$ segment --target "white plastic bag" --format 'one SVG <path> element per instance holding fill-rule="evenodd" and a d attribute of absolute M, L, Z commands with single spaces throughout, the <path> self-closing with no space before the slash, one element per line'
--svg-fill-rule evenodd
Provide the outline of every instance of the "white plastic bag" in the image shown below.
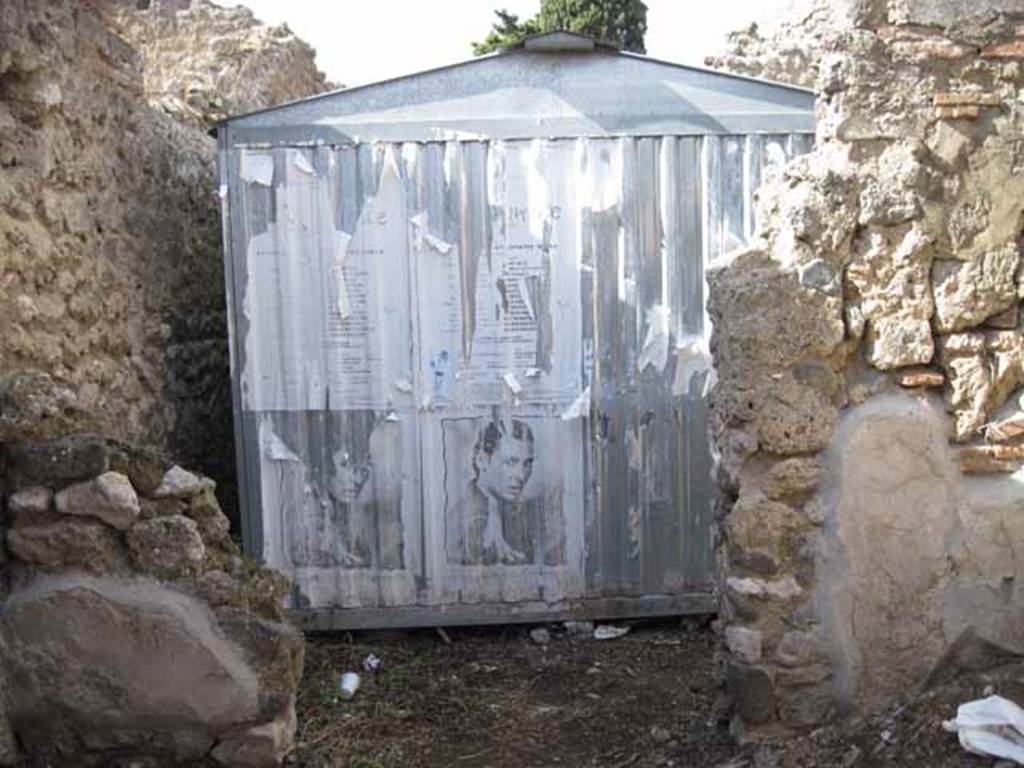
<path fill-rule="evenodd" d="M 984 699 L 968 702 L 959 706 L 956 718 L 943 723 L 943 729 L 957 733 L 961 746 L 968 752 L 1011 760 L 1024 766 L 1024 710 L 1012 702 L 999 696 L 990 696 Z"/>

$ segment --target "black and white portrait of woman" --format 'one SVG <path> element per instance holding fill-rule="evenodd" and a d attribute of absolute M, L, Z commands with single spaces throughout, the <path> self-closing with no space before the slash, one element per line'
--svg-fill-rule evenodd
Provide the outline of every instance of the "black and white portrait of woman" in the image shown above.
<path fill-rule="evenodd" d="M 560 482 L 548 478 L 538 462 L 544 447 L 528 420 L 496 415 L 491 418 L 475 419 L 449 419 L 444 422 L 446 513 L 446 546 L 448 562 L 456 564 L 511 565 L 541 564 L 556 565 L 564 562 L 564 522 L 562 518 Z"/>
<path fill-rule="evenodd" d="M 402 423 L 370 411 L 281 413 L 269 415 L 271 426 L 264 425 L 262 443 L 264 473 L 271 473 L 263 478 L 264 497 L 270 493 L 283 501 L 282 533 L 286 555 L 294 567 L 402 569 L 404 560 L 401 514 Z"/>

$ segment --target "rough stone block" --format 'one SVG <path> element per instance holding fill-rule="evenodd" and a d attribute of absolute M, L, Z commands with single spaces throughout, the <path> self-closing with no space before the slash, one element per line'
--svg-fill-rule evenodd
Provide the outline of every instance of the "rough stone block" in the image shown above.
<path fill-rule="evenodd" d="M 775 660 L 784 667 L 806 667 L 825 664 L 829 657 L 828 647 L 816 632 L 810 631 L 791 630 L 784 633 L 777 644 L 775 652 Z"/>
<path fill-rule="evenodd" d="M 1017 328 L 1019 323 L 1019 305 L 1015 304 L 1003 312 L 989 317 L 985 322 L 985 327 L 1003 330 L 1013 330 Z"/>
<path fill-rule="evenodd" d="M 302 634 L 296 627 L 285 622 L 269 620 L 235 607 L 217 608 L 216 614 L 221 628 L 225 634 L 243 649 L 247 660 L 255 671 L 264 690 L 280 694 L 279 703 L 286 704 L 288 697 L 294 693 L 301 678 L 304 662 L 304 642 Z M 276 711 L 268 714 L 276 716 L 281 713 Z"/>
<path fill-rule="evenodd" d="M 151 494 L 153 498 L 189 498 L 197 494 L 205 487 L 209 486 L 213 482 L 188 471 L 174 464 L 164 475 L 159 485 Z"/>
<path fill-rule="evenodd" d="M 260 691 L 257 678 L 237 648 L 218 631 L 210 611 L 198 601 L 148 581 L 133 582 L 72 576 L 45 578 L 8 598 L 0 628 L 7 650 L 5 666 L 13 681 L 10 702 L 12 720 L 18 723 L 18 734 L 30 755 L 55 761 L 83 760 L 83 743 L 91 753 L 108 753 L 110 758 L 127 753 L 156 756 L 168 761 L 196 763 L 212 748 L 216 736 L 258 720 Z"/>
<path fill-rule="evenodd" d="M 763 635 L 760 631 L 738 626 L 730 626 L 725 629 L 725 643 L 730 652 L 744 663 L 755 664 L 761 660 L 762 654 Z"/>
<path fill-rule="evenodd" d="M 189 500 L 187 509 L 185 513 L 188 517 L 195 521 L 203 540 L 207 547 L 225 548 L 233 550 L 232 541 L 230 537 L 230 521 L 222 512 L 213 490 L 212 486 L 205 486 Z"/>
<path fill-rule="evenodd" d="M 105 440 L 97 434 L 81 434 L 49 441 L 12 443 L 0 446 L 0 464 L 3 470 L 5 487 L 10 491 L 34 485 L 41 485 L 57 489 L 72 483 L 88 479 L 106 472 L 109 466 L 109 452 Z"/>
<path fill-rule="evenodd" d="M 62 569 L 77 569 L 97 574 L 122 572 L 128 569 L 128 557 L 120 536 L 111 528 L 97 521 L 86 519 L 64 518 L 54 523 L 13 528 L 7 531 L 7 545 L 12 556 L 26 563 L 38 565 L 51 570 Z"/>
<path fill-rule="evenodd" d="M 36 522 L 52 522 L 54 518 L 53 511 L 53 491 L 43 486 L 32 486 L 12 494 L 7 501 L 8 525 L 12 527 L 27 525 Z"/>
<path fill-rule="evenodd" d="M 1000 442 L 1008 440 L 1024 435 L 1024 411 L 1018 411 L 1018 412 L 1006 418 L 988 424 L 985 429 L 985 435 L 987 441 L 994 442 Z"/>
<path fill-rule="evenodd" d="M 251 727 L 221 738 L 210 755 L 217 763 L 234 768 L 266 768 L 279 765 L 293 747 L 296 722 L 294 708 L 290 708 L 289 714 L 277 720 Z"/>
<path fill-rule="evenodd" d="M 55 497 L 55 504 L 57 511 L 63 514 L 95 517 L 120 530 L 126 530 L 138 519 L 140 511 L 138 498 L 128 478 L 116 472 L 106 472 L 90 481 L 70 486 L 58 492 Z"/>
<path fill-rule="evenodd" d="M 931 322 L 934 306 L 930 285 L 930 272 L 934 251 L 931 237 L 918 226 L 905 225 L 900 227 L 870 227 L 856 240 L 852 260 L 846 271 L 846 285 L 866 324 L 866 354 L 869 364 L 882 370 L 931 362 L 934 352 Z"/>
<path fill-rule="evenodd" d="M 822 471 L 822 463 L 818 458 L 795 457 L 775 463 L 769 470 L 765 479 L 765 494 L 772 499 L 799 498 L 806 496 L 817 487 Z"/>
<path fill-rule="evenodd" d="M 780 719 L 790 725 L 807 728 L 820 725 L 833 719 L 836 712 L 836 707 L 834 691 L 828 681 L 818 684 L 798 686 L 790 689 L 780 690 L 778 694 L 779 702 L 778 707 Z"/>
<path fill-rule="evenodd" d="M 111 441 L 110 468 L 127 476 L 138 493 L 144 497 L 151 495 L 160 485 L 168 468 L 169 462 L 158 452 L 150 449 L 142 448 L 118 441 Z"/>
<path fill-rule="evenodd" d="M 239 590 L 236 582 L 226 571 L 216 570 L 210 570 L 199 575 L 194 581 L 190 582 L 190 588 L 207 603 L 213 607 L 232 606 L 238 607 L 239 598 L 238 594 Z"/>
<path fill-rule="evenodd" d="M 949 165 L 956 165 L 973 144 L 973 138 L 960 130 L 954 125 L 943 121 L 935 124 L 928 136 L 927 146 L 934 155 Z"/>
<path fill-rule="evenodd" d="M 762 450 L 781 455 L 797 454 L 818 451 L 826 446 L 834 430 L 838 415 L 837 410 L 829 398 L 815 387 L 804 384 L 785 374 L 780 378 L 769 381 L 754 401 L 759 444 Z"/>
<path fill-rule="evenodd" d="M 766 600 L 788 601 L 802 596 L 804 592 L 793 576 L 788 575 L 770 581 L 758 578 L 745 578 L 729 577 L 726 583 L 727 589 L 736 596 L 749 597 Z"/>
<path fill-rule="evenodd" d="M 767 671 L 760 667 L 737 663 L 733 663 L 728 666 L 726 673 L 726 691 L 733 704 L 734 711 L 746 725 L 756 725 L 763 724 L 775 718 L 777 705 L 773 681 Z"/>
<path fill-rule="evenodd" d="M 198 571 L 203 561 L 206 551 L 196 523 L 182 514 L 139 521 L 128 530 L 126 538 L 134 563 L 143 572 L 170 578 L 191 574 Z"/>
<path fill-rule="evenodd" d="M 726 521 L 726 531 L 730 544 L 748 555 L 758 553 L 767 557 L 776 563 L 788 561 L 797 550 L 802 542 L 802 533 L 808 526 L 808 521 L 794 509 L 788 505 L 757 494 L 741 495 Z"/>
<path fill-rule="evenodd" d="M 1015 242 L 997 249 L 991 250 L 970 261 L 936 261 L 933 267 L 932 276 L 934 291 L 936 326 L 940 332 L 958 331 L 978 325 L 990 317 L 1005 311 L 1017 301 L 1016 275 L 1020 260 L 1018 247 Z"/>
<path fill-rule="evenodd" d="M 140 519 L 142 520 L 173 515 L 185 515 L 188 508 L 188 501 L 175 498 L 154 499 L 142 497 L 139 499 L 140 507 Z"/>

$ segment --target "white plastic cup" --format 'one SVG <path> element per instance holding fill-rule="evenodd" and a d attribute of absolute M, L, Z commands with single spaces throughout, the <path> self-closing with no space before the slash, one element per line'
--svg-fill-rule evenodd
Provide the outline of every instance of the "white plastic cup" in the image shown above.
<path fill-rule="evenodd" d="M 339 679 L 339 692 L 342 698 L 349 699 L 353 697 L 358 689 L 360 684 L 360 676 L 354 672 L 346 672 Z"/>

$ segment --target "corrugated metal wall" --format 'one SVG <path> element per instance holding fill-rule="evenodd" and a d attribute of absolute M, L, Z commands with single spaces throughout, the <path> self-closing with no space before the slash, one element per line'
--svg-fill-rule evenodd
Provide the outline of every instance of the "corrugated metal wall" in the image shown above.
<path fill-rule="evenodd" d="M 478 142 L 470 141 L 234 150 L 229 155 L 233 366 L 240 391 L 247 548 L 295 578 L 297 607 L 309 609 L 314 627 L 508 620 L 521 617 L 677 612 L 710 608 L 713 588 L 712 482 L 704 396 L 709 383 L 703 266 L 742 243 L 754 227 L 752 197 L 765 165 L 808 150 L 811 136 L 795 134 Z"/>

